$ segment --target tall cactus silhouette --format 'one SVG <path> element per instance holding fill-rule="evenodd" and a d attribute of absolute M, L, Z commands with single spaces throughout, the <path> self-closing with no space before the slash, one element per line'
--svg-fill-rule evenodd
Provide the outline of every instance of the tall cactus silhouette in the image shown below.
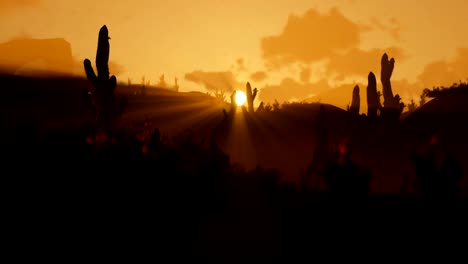
<path fill-rule="evenodd" d="M 356 85 L 353 90 L 353 94 L 352 101 L 350 109 L 350 112 L 354 114 L 359 115 L 360 107 L 360 89 L 358 85 Z"/>
<path fill-rule="evenodd" d="M 253 91 L 253 93 L 251 86 L 249 82 L 247 82 L 246 87 L 246 94 L 248 107 L 248 111 L 251 113 L 255 112 L 254 111 L 254 105 L 253 103 L 257 94 L 258 90 L 256 87 Z"/>
<path fill-rule="evenodd" d="M 384 105 L 383 109 L 385 113 L 390 115 L 393 117 L 398 118 L 402 111 L 403 110 L 402 105 L 400 102 L 400 97 L 397 93 L 394 97 L 393 93 L 390 80 L 393 72 L 395 62 L 394 58 L 388 59 L 388 56 L 385 52 L 381 60 L 381 76 L 382 88 L 384 100 Z"/>
<path fill-rule="evenodd" d="M 386 53 L 382 56 L 381 63 L 381 80 L 384 99 L 384 107 L 387 108 L 395 108 L 393 90 L 392 92 L 391 81 L 390 81 L 393 71 L 395 62 L 394 58 L 388 59 L 388 55 Z"/>
<path fill-rule="evenodd" d="M 96 63 L 97 76 L 89 59 L 84 59 L 84 68 L 86 75 L 92 86 L 90 91 L 94 105 L 96 109 L 98 125 L 106 131 L 110 130 L 116 121 L 117 117 L 121 115 L 126 105 L 126 100 L 117 100 L 114 93 L 117 86 L 117 78 L 113 75 L 109 77 L 109 69 L 108 64 L 110 51 L 109 34 L 107 27 L 105 25 L 99 30 L 98 43 L 95 65 Z"/>
<path fill-rule="evenodd" d="M 377 91 L 377 87 L 376 78 L 373 72 L 370 72 L 368 76 L 367 96 L 368 112 L 368 117 L 372 118 L 376 118 L 377 117 L 377 113 L 379 106 L 379 96 Z"/>

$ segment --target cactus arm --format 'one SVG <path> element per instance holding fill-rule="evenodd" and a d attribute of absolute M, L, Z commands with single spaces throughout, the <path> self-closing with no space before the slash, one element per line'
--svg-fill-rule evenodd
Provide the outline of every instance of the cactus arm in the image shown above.
<path fill-rule="evenodd" d="M 112 75 L 109 80 L 109 92 L 114 92 L 115 88 L 116 90 L 117 84 L 117 80 L 115 76 L 113 75 Z"/>
<path fill-rule="evenodd" d="M 252 101 L 254 101 L 258 92 L 258 89 L 256 88 L 254 88 L 252 96 Z"/>
<path fill-rule="evenodd" d="M 93 68 L 92 67 L 91 62 L 89 59 L 85 59 L 84 62 L 84 67 L 87 78 L 91 83 L 94 87 L 97 86 L 97 77 L 95 73 Z"/>

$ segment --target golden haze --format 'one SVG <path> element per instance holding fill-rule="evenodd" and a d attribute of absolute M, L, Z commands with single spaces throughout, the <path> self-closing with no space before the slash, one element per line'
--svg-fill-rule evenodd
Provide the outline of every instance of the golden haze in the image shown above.
<path fill-rule="evenodd" d="M 111 70 L 123 83 L 130 77 L 133 83 L 139 83 L 143 76 L 155 83 L 163 73 L 168 81 L 178 77 L 181 91 L 198 90 L 205 91 L 243 89 L 247 80 L 260 89 L 259 99 L 267 101 L 301 100 L 305 99 L 327 101 L 342 107 L 350 101 L 352 88 L 358 83 L 364 91 L 368 71 L 380 72 L 380 57 L 385 51 L 397 60 L 393 78 L 395 91 L 407 101 L 411 98 L 416 98 L 424 87 L 449 84 L 468 78 L 468 38 L 465 20 L 460 20 L 468 9 L 468 2 L 460 0 L 413 2 L 401 0 L 392 1 L 352 0 L 317 1 L 301 0 L 292 2 L 285 0 L 267 1 L 263 0 L 222 2 L 213 0 L 187 1 L 181 0 L 101 1 L 21 0 L 1 0 L 0 4 L 2 29 L 0 39 L 0 65 L 17 65 L 16 71 L 29 67 L 83 74 L 81 63 L 85 57 L 94 60 L 98 29 L 105 24 L 109 27 L 111 39 Z M 25 51 L 46 54 L 47 59 L 35 57 Z M 51 41 L 44 46 L 44 39 Z"/>

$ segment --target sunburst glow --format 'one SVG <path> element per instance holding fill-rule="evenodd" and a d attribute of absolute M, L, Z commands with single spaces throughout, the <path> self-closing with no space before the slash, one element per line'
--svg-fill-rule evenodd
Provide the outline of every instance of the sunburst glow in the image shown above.
<path fill-rule="evenodd" d="M 247 97 L 245 93 L 245 92 L 238 90 L 236 91 L 235 100 L 235 104 L 236 102 L 237 106 L 241 106 L 244 105 L 247 99 Z"/>

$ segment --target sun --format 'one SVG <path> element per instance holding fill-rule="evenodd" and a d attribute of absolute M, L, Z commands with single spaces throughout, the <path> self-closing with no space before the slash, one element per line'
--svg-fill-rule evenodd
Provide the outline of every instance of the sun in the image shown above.
<path fill-rule="evenodd" d="M 237 106 L 241 106 L 245 104 L 247 97 L 245 93 L 245 92 L 238 90 L 236 90 L 235 101 L 235 102 Z"/>

